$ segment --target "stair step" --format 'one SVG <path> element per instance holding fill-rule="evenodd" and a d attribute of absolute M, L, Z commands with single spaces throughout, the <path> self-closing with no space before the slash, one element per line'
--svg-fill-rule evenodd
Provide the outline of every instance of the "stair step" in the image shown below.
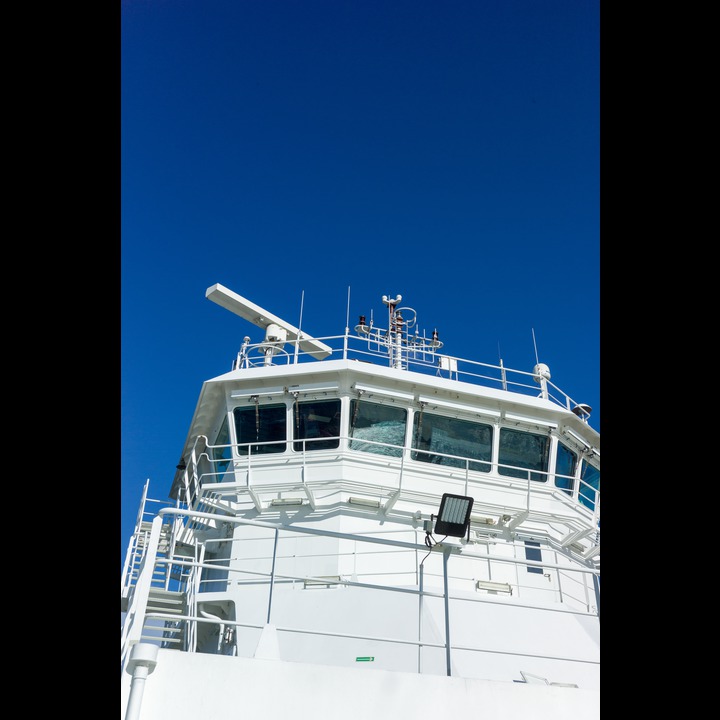
<path fill-rule="evenodd" d="M 164 534 L 160 538 L 158 545 L 158 552 L 161 554 L 166 554 L 170 546 L 169 538 Z M 147 540 L 145 535 L 139 535 L 137 539 L 137 549 L 144 549 L 147 545 Z"/>
<path fill-rule="evenodd" d="M 160 612 L 170 614 L 181 615 L 185 613 L 186 602 L 184 593 L 159 589 L 151 589 L 149 595 L 147 608 L 148 612 Z"/>
<path fill-rule="evenodd" d="M 175 638 L 159 637 L 156 635 L 145 635 L 145 634 L 141 636 L 141 640 L 145 642 L 157 643 L 159 640 L 164 645 L 171 645 L 169 644 L 179 645 L 183 642 L 183 638 Z"/>

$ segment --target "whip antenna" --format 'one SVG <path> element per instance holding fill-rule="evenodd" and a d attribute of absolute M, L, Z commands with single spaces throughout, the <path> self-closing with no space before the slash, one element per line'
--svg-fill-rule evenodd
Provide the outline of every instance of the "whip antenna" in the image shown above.
<path fill-rule="evenodd" d="M 350 286 L 348 286 L 347 295 L 347 299 L 346 322 L 346 333 L 349 332 L 349 325 L 350 303 Z"/>
<path fill-rule="evenodd" d="M 301 299 L 300 312 L 298 330 L 301 330 L 302 325 L 302 321 L 304 302 L 304 291 L 305 290 L 301 291 Z"/>
<path fill-rule="evenodd" d="M 297 361 L 299 350 L 299 344 L 302 334 L 301 330 L 304 304 L 304 289 L 301 293 L 301 300 L 299 320 L 297 340 L 295 344 L 295 349 L 294 353 L 295 363 L 297 363 Z"/>

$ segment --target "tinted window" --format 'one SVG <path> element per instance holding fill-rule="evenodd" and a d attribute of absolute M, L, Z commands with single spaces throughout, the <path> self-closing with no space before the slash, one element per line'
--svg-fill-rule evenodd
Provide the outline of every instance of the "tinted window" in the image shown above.
<path fill-rule="evenodd" d="M 228 421 L 226 416 L 215 440 L 215 447 L 212 448 L 211 455 L 214 462 L 214 467 L 213 472 L 215 481 L 220 481 L 222 476 L 227 469 L 230 463 L 231 454 Z"/>
<path fill-rule="evenodd" d="M 492 426 L 484 424 L 442 416 L 424 412 L 417 412 L 414 417 L 413 428 L 412 447 L 426 452 L 413 451 L 411 457 L 415 460 L 456 467 L 466 468 L 466 462 L 463 458 L 487 461 L 485 462 L 469 462 L 469 469 L 488 473 L 491 468 L 490 462 L 492 451 Z M 453 455 L 461 457 L 447 457 L 443 455 Z"/>
<path fill-rule="evenodd" d="M 533 561 L 542 561 L 542 556 L 539 543 L 532 541 L 525 541 L 525 551 L 526 559 Z M 544 573 L 542 567 L 534 566 L 527 566 L 527 572 L 540 574 Z"/>
<path fill-rule="evenodd" d="M 550 438 L 546 435 L 542 435 L 508 428 L 501 428 L 499 444 L 499 474 L 507 476 L 527 479 L 529 474 L 531 480 L 542 482 L 547 481 L 547 475 L 541 473 L 546 473 L 548 468 L 548 455 Z M 528 472 L 520 468 L 541 472 Z M 512 466 L 514 467 L 502 467 L 502 465 Z"/>
<path fill-rule="evenodd" d="M 571 496 L 573 487 L 575 470 L 577 466 L 577 454 L 562 444 L 558 442 L 555 479 L 555 485 Z"/>
<path fill-rule="evenodd" d="M 295 450 L 302 451 L 304 447 L 306 451 L 339 447 L 340 423 L 340 399 L 335 400 L 302 402 L 295 403 L 293 407 L 293 437 L 296 441 L 293 446 Z M 305 438 L 308 442 L 296 442 Z"/>
<path fill-rule="evenodd" d="M 600 470 L 583 459 L 581 469 L 581 477 L 578 494 L 578 498 L 580 502 L 591 509 L 595 508 L 597 491 L 599 491 L 600 481 Z"/>
<path fill-rule="evenodd" d="M 253 403 L 247 407 L 238 407 L 233 410 L 234 416 L 239 455 L 248 455 L 248 443 L 252 454 L 262 454 L 283 452 L 286 448 L 286 426 L 287 412 L 285 404 L 265 405 L 257 405 Z M 262 445 L 255 445 L 251 443 L 265 443 L 272 442 L 272 444 Z"/>
<path fill-rule="evenodd" d="M 359 400 L 351 400 L 350 417 L 350 449 L 396 457 L 400 457 L 404 446 L 407 410 L 399 407 Z M 396 445 L 401 447 L 390 447 L 386 445 Z M 370 442 L 359 442 L 363 440 Z"/>

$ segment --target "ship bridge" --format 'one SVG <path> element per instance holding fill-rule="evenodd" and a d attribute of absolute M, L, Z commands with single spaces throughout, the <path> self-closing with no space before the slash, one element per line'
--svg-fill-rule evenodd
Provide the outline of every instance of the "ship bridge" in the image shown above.
<path fill-rule="evenodd" d="M 385 296 L 389 324 L 381 329 L 365 316 L 339 336 L 314 338 L 217 284 L 208 289 L 207 297 L 265 330 L 265 337 L 254 344 L 247 335 L 228 373 L 204 382 L 166 502 L 150 501 L 146 485 L 123 573 L 123 665 L 130 668 L 132 647 L 145 645 L 236 659 L 262 658 L 331 667 L 521 683 L 540 677 L 548 685 L 593 689 L 599 688 L 600 438 L 588 422 L 592 408 L 571 399 L 551 382 L 550 368 L 540 363 L 525 373 L 443 354 L 439 331 L 418 334 L 414 311 Z M 450 519 L 441 517 L 442 507 L 468 511 Z"/>

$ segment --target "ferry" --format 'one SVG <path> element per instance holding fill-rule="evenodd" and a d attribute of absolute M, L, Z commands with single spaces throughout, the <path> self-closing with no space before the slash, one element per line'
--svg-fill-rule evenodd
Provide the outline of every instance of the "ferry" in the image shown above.
<path fill-rule="evenodd" d="M 447 354 L 438 329 L 420 330 L 417 313 L 401 296 L 382 295 L 378 310 L 347 317 L 343 333 L 315 338 L 223 285 L 208 287 L 206 298 L 241 318 L 248 330 L 226 373 L 204 382 L 166 497 L 145 483 L 121 575 L 121 719 L 130 720 L 221 718 L 384 720 L 411 717 L 501 717 L 513 720 L 597 720 L 600 710 L 600 436 L 590 423 L 593 408 L 560 390 L 543 362 L 520 371 Z"/>

